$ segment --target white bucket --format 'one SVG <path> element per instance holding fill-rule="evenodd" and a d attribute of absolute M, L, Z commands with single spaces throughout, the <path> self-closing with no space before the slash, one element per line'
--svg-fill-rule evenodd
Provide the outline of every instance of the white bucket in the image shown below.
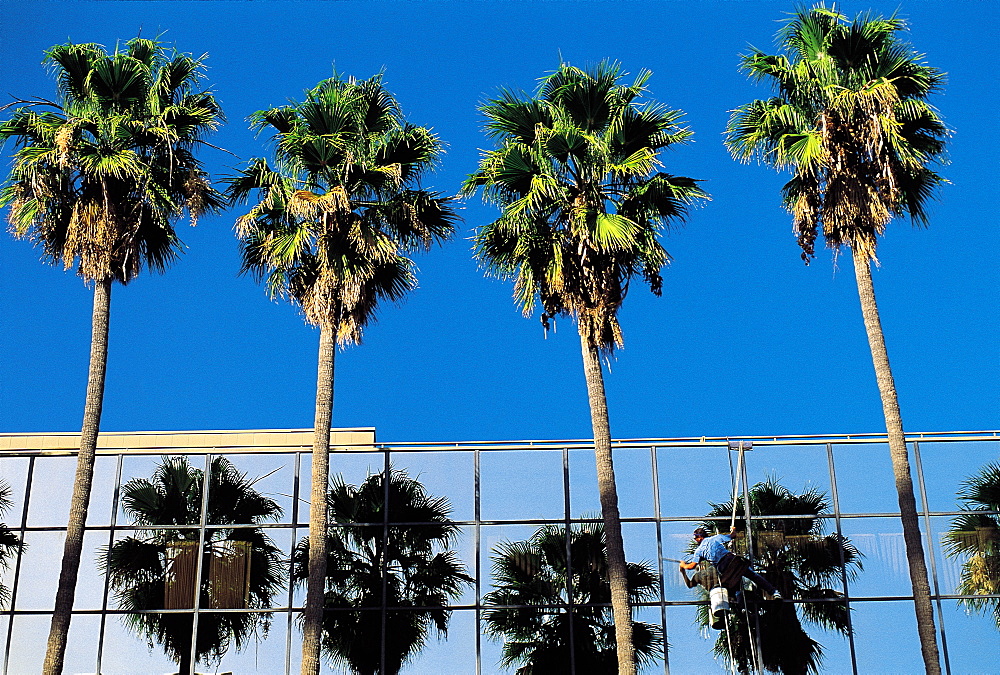
<path fill-rule="evenodd" d="M 730 609 L 727 590 L 720 586 L 710 589 L 710 607 L 711 615 L 716 618 L 722 618 L 724 613 Z"/>

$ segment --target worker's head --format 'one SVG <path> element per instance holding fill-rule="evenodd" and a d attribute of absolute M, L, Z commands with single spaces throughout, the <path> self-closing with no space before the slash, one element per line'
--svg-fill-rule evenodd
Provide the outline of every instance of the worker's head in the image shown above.
<path fill-rule="evenodd" d="M 697 527 L 693 533 L 694 539 L 698 542 L 708 537 L 707 531 L 701 527 Z"/>

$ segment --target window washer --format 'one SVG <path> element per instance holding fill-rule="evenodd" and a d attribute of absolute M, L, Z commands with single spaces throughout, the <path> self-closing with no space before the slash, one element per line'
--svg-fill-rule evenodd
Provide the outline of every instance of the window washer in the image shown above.
<path fill-rule="evenodd" d="M 697 568 L 699 560 L 706 560 L 712 564 L 718 572 L 721 585 L 738 593 L 741 577 L 749 579 L 765 594 L 765 599 L 781 600 L 782 596 L 773 585 L 754 571 L 747 560 L 730 552 L 726 547 L 735 532 L 734 526 L 728 534 L 719 534 L 710 537 L 704 528 L 698 527 L 693 534 L 697 546 L 694 552 L 688 557 L 692 560 L 679 563 L 682 573 L 689 588 L 701 580 L 688 580 L 685 570 Z"/>

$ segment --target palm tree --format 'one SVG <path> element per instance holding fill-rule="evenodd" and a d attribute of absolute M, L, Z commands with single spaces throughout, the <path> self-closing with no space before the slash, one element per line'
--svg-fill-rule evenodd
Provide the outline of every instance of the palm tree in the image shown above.
<path fill-rule="evenodd" d="M 135 535 L 120 540 L 102 551 L 98 562 L 108 576 L 120 610 L 193 609 L 200 533 L 192 527 L 200 524 L 203 499 L 204 471 L 191 466 L 185 457 L 163 457 L 151 479 L 133 478 L 122 487 L 122 507 L 135 526 L 170 526 L 162 529 L 138 530 Z M 201 554 L 202 565 L 198 609 L 266 609 L 283 585 L 282 572 L 287 560 L 271 538 L 260 527 L 244 527 L 278 520 L 283 510 L 276 502 L 253 488 L 258 479 L 249 479 L 223 457 L 215 457 L 211 464 L 206 523 L 235 527 L 205 530 Z M 192 651 L 193 613 L 139 613 L 122 615 L 126 626 L 146 638 L 151 648 L 158 643 L 172 660 L 178 663 L 180 675 L 192 674 L 195 661 L 218 662 L 232 645 L 240 651 L 260 631 L 265 637 L 271 620 L 268 613 L 199 611 L 196 647 Z"/>
<path fill-rule="evenodd" d="M 759 639 L 761 665 L 766 671 L 788 675 L 820 673 L 823 647 L 803 630 L 802 621 L 846 635 L 850 632 L 848 609 L 841 601 L 843 594 L 829 586 L 837 585 L 845 575 L 850 580 L 862 569 L 861 554 L 848 539 L 838 534 L 825 534 L 825 520 L 821 517 L 829 512 L 829 503 L 825 494 L 813 488 L 796 495 L 772 478 L 753 486 L 748 494 L 751 516 L 767 516 L 767 520 L 753 520 L 749 538 L 737 537 L 732 546 L 735 553 L 747 555 L 748 541 L 752 544 L 753 568 L 774 585 L 786 599 L 819 601 L 801 604 L 764 602 L 760 590 L 743 591 L 743 605 L 755 619 L 748 620 L 748 614 L 739 612 L 730 615 L 728 630 L 721 632 L 713 648 L 717 656 L 729 662 L 731 654 L 740 673 L 755 673 L 750 638 L 751 630 Z M 707 521 L 704 526 L 728 524 L 735 505 L 730 501 L 712 506 L 707 518 L 724 518 L 720 521 Z M 704 627 L 709 625 L 708 607 L 700 606 L 699 621 Z M 743 498 L 737 497 L 735 507 L 736 513 L 744 513 Z M 745 532 L 745 521 L 738 521 L 737 527 Z"/>
<path fill-rule="evenodd" d="M 363 81 L 335 76 L 305 92 L 305 101 L 254 113 L 251 124 L 259 131 L 270 129 L 275 141 L 275 167 L 258 158 L 230 182 L 228 193 L 232 201 L 243 204 L 255 192 L 259 201 L 236 223 L 243 250 L 243 270 L 265 281 L 270 295 L 286 297 L 301 309 L 307 322 L 320 328 L 311 487 L 310 528 L 311 551 L 305 612 L 302 675 L 319 674 L 327 518 L 324 501 L 329 478 L 329 439 L 332 413 L 335 346 L 360 342 L 364 327 L 373 320 L 380 300 L 398 301 L 416 285 L 413 262 L 404 255 L 450 238 L 457 218 L 448 199 L 419 188 L 420 180 L 441 155 L 441 143 L 429 129 L 407 124 L 398 105 L 379 75 Z"/>
<path fill-rule="evenodd" d="M 0 521 L 0 571 L 5 571 L 11 563 L 11 559 L 27 547 L 20 538 L 12 532 L 6 524 Z M 11 487 L 4 481 L 0 479 L 0 518 L 14 505 L 11 499 Z M 10 589 L 0 583 L 0 608 L 4 607 L 10 599 Z"/>
<path fill-rule="evenodd" d="M 976 474 L 963 482 L 958 494 L 962 509 L 969 512 L 953 519 L 951 529 L 945 536 L 946 555 L 963 560 L 961 578 L 956 592 L 963 595 L 1000 595 L 1000 519 L 995 515 L 982 514 L 976 511 L 1000 511 L 1000 463 L 993 463 L 985 466 Z M 1000 599 L 995 598 L 967 598 L 959 601 L 975 612 L 992 611 L 998 629 L 1000 629 Z"/>
<path fill-rule="evenodd" d="M 451 506 L 447 498 L 430 496 L 422 484 L 402 470 L 390 469 L 387 486 L 384 472 L 371 475 L 356 488 L 336 476 L 328 494 L 328 509 L 338 527 L 328 533 L 323 648 L 334 663 L 359 675 L 394 675 L 425 646 L 432 628 L 445 637 L 450 617 L 449 602 L 460 597 L 463 587 L 473 582 L 452 547 L 461 531 L 450 519 Z M 293 552 L 293 579 L 301 583 L 308 578 L 311 537 L 302 539 Z"/>
<path fill-rule="evenodd" d="M 813 256 L 817 232 L 821 230 L 828 246 L 837 250 L 844 245 L 851 251 L 861 306 L 884 411 L 924 663 L 928 673 L 940 673 L 928 579 L 920 535 L 908 455 L 896 393 L 870 275 L 879 237 L 894 217 L 907 215 L 918 225 L 927 224 L 926 204 L 943 179 L 927 165 L 942 161 L 948 131 L 926 98 L 941 86 L 945 75 L 930 66 L 896 35 L 906 27 L 902 19 L 861 15 L 853 20 L 821 5 L 795 13 L 777 35 L 784 54 L 771 55 L 755 50 L 742 58 L 742 67 L 753 79 L 771 81 L 778 93 L 770 99 L 754 101 L 734 110 L 725 140 L 734 157 L 746 161 L 754 158 L 779 170 L 789 169 L 793 175 L 783 188 L 784 205 L 791 213 L 804 261 Z"/>
<path fill-rule="evenodd" d="M 494 550 L 492 570 L 495 589 L 484 596 L 484 604 L 501 606 L 495 609 L 486 609 L 483 614 L 487 635 L 505 641 L 501 666 L 507 668 L 518 666 L 516 675 L 602 675 L 618 671 L 618 658 L 613 616 L 609 606 L 608 558 L 603 527 L 600 523 L 586 523 L 571 529 L 568 543 L 566 528 L 552 525 L 539 528 L 529 540 L 500 543 Z M 633 652 L 637 668 L 650 665 L 662 656 L 664 644 L 660 626 L 632 620 Z M 659 577 L 650 563 L 627 563 L 627 585 L 630 601 L 634 603 L 653 599 L 657 594 Z"/>
<path fill-rule="evenodd" d="M 39 244 L 47 261 L 75 268 L 86 283 L 94 286 L 93 326 L 88 384 L 76 473 L 59 580 L 43 672 L 50 675 L 61 673 L 76 583 L 93 474 L 94 456 L 102 409 L 112 282 L 128 284 L 145 268 L 162 272 L 183 248 L 172 226 L 185 209 L 193 217 L 221 206 L 220 196 L 209 186 L 208 177 L 193 152 L 205 134 L 217 128 L 223 115 L 212 95 L 199 89 L 203 68 L 202 60 L 173 51 L 154 41 L 136 38 L 110 53 L 97 44 L 64 44 L 49 49 L 45 59 L 58 77 L 58 101 L 22 101 L 10 119 L 0 124 L 0 142 L 13 139 L 17 149 L 11 174 L 0 191 L 0 206 L 10 205 L 9 218 L 14 235 Z"/>
<path fill-rule="evenodd" d="M 577 322 L 590 405 L 601 506 L 607 535 L 611 597 L 614 609 L 620 673 L 634 673 L 625 562 L 610 442 L 610 431 L 600 357 L 623 343 L 617 315 L 633 277 L 640 276 L 655 295 L 661 292 L 660 270 L 670 258 L 657 239 L 661 229 L 671 222 L 683 219 L 690 203 L 708 197 L 693 180 L 656 171 L 659 151 L 686 140 L 691 133 L 677 124 L 682 114 L 651 101 L 641 102 L 650 73 L 643 70 L 631 85 L 619 84 L 624 75 L 617 64 L 605 62 L 587 71 L 565 64 L 544 79 L 534 97 L 506 90 L 483 106 L 487 131 L 499 148 L 485 153 L 478 169 L 463 185 L 467 196 L 482 188 L 486 199 L 502 208 L 501 218 L 478 229 L 474 254 L 494 275 L 515 280 L 515 297 L 527 316 L 539 301 L 544 325 L 557 316 L 572 316 Z"/>

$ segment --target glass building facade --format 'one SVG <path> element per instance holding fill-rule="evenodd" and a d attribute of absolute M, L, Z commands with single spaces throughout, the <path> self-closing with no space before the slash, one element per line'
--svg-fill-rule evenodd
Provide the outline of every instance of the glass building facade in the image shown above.
<path fill-rule="evenodd" d="M 822 671 L 838 673 L 917 672 L 921 667 L 910 585 L 886 438 L 884 434 L 743 438 L 744 481 L 734 438 L 619 439 L 613 445 L 627 560 L 647 563 L 658 576 L 654 595 L 637 606 L 636 619 L 660 627 L 670 648 L 646 673 L 726 673 L 725 661 L 712 653 L 717 634 L 699 623 L 702 595 L 684 585 L 675 562 L 690 550 L 692 530 L 717 506 L 769 480 L 796 495 L 818 494 L 824 506 L 818 518 L 824 536 L 840 536 L 857 550 L 861 564 L 825 584 L 833 592 L 825 598 L 792 599 L 800 616 L 808 617 L 810 603 L 837 602 L 848 608 L 848 636 L 802 620 L 806 633 L 823 647 Z M 295 546 L 308 531 L 311 430 L 109 433 L 101 435 L 65 673 L 174 673 L 178 667 L 161 645 L 136 631 L 104 571 L 106 551 L 127 537 L 154 537 L 158 528 L 137 522 L 122 502 L 129 480 L 150 479 L 167 457 L 182 456 L 202 474 L 221 456 L 254 483 L 252 488 L 278 505 L 281 514 L 264 522 L 222 522 L 210 506 L 212 495 L 199 487 L 201 503 L 182 525 L 188 545 L 169 543 L 161 555 L 171 577 L 163 581 L 163 602 L 146 614 L 194 616 L 193 626 L 220 614 L 245 612 L 265 616 L 241 648 L 231 643 L 219 659 L 198 663 L 198 672 L 295 673 L 299 670 L 303 584 L 288 584 Z M 425 647 L 404 666 L 403 673 L 501 673 L 502 642 L 485 633 L 486 596 L 494 589 L 493 562 L 502 543 L 527 540 L 543 526 L 572 529 L 601 518 L 592 447 L 587 440 L 435 443 L 377 443 L 373 429 L 337 429 L 332 436 L 331 474 L 354 486 L 391 467 L 420 482 L 430 496 L 447 498 L 458 533 L 449 546 L 470 578 L 452 602 L 447 637 L 432 634 Z M 996 571 L 998 538 L 985 519 L 977 529 L 959 526 L 970 504 L 957 497 L 969 480 L 1000 460 L 1000 432 L 950 432 L 907 436 L 943 664 L 948 673 L 989 672 L 999 635 L 993 609 L 1000 601 Z M 0 582 L 6 590 L 0 607 L 0 674 L 39 673 L 53 604 L 75 465 L 76 434 L 0 434 L 0 480 L 8 491 L 0 522 L 26 546 L 10 548 Z M 255 573 L 250 545 L 225 543 L 218 534 L 244 528 L 266 535 L 278 550 L 282 585 L 267 607 L 251 606 L 248 580 Z M 794 536 L 776 535 L 768 524 L 807 517 L 776 509 L 751 519 L 760 538 L 783 537 L 776 546 L 795 550 Z M 214 590 L 198 604 L 182 597 L 207 579 Z M 389 606 L 368 609 L 375 612 L 413 611 Z M 998 512 L 985 509 L 975 515 L 997 520 Z M 431 523 L 410 522 L 405 527 L 430 527 Z"/>

